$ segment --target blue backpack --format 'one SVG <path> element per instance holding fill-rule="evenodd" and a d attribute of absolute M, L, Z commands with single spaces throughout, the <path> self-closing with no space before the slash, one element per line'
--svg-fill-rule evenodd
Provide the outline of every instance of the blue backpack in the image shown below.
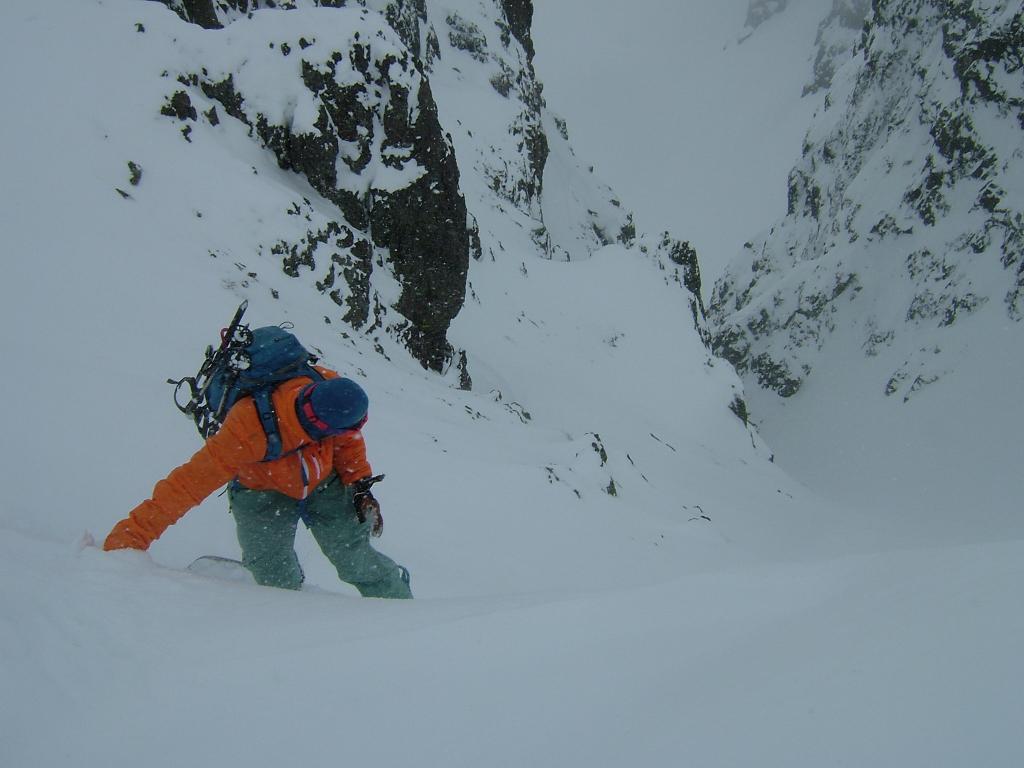
<path fill-rule="evenodd" d="M 215 349 L 212 345 L 207 348 L 205 359 L 196 376 L 167 382 L 175 385 L 174 400 L 179 410 L 193 419 L 201 436 L 206 439 L 218 431 L 232 406 L 242 397 L 252 396 L 267 440 L 267 450 L 263 461 L 272 461 L 282 456 L 282 442 L 272 399 L 273 390 L 282 382 L 301 376 L 320 381 L 324 378 L 313 366 L 317 359 L 303 347 L 296 337 L 284 327 L 268 326 L 251 330 L 240 322 L 248 303 L 243 301 L 228 327 L 221 332 L 221 345 Z M 191 398 L 183 405 L 179 399 L 179 390 L 187 383 Z"/>

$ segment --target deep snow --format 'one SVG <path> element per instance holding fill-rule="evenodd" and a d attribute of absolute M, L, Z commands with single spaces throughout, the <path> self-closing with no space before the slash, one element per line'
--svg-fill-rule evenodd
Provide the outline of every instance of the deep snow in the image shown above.
<path fill-rule="evenodd" d="M 977 541 L 920 544 L 899 525 L 899 507 L 857 516 L 810 492 L 769 461 L 770 449 L 726 410 L 737 382 L 725 363 L 709 361 L 693 330 L 684 296 L 651 259 L 616 246 L 575 264 L 543 261 L 522 241 L 503 259 L 473 263 L 475 295 L 453 327 L 453 339 L 470 350 L 475 392 L 460 392 L 384 340 L 390 361 L 375 353 L 369 340 L 323 322 L 330 302 L 254 253 L 298 195 L 316 196 L 229 123 L 186 144 L 174 123 L 159 116 L 161 75 L 209 33 L 185 27 L 159 4 L 119 0 L 9 0 L 0 10 L 0 63 L 9 118 L 0 124 L 5 180 L 0 190 L 0 227 L 7 239 L 2 297 L 5 423 L 0 518 L 0 764 L 14 766 L 324 765 L 772 765 L 1013 766 L 1024 760 L 1020 675 L 1022 544 L 996 532 Z M 79 544 L 86 529 L 98 538 L 199 445 L 193 427 L 172 408 L 166 377 L 189 374 L 243 295 L 257 323 L 287 321 L 334 366 L 364 381 L 373 401 L 366 437 L 373 467 L 389 476 L 379 491 L 387 526 L 379 547 L 411 569 L 417 600 L 399 604 L 360 599 L 337 581 L 305 531 L 296 543 L 311 589 L 295 594 L 196 576 L 182 569 L 196 555 L 238 553 L 224 498 L 213 497 L 174 527 L 147 553 L 106 553 Z M 128 186 L 129 159 L 145 169 L 139 187 Z"/>

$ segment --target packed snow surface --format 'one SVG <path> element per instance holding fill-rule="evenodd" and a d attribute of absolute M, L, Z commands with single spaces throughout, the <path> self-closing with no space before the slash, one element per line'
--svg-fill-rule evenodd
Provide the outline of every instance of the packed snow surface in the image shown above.
<path fill-rule="evenodd" d="M 473 392 L 423 370 L 386 337 L 379 355 L 372 340 L 323 321 L 331 302 L 254 251 L 297 198 L 327 204 L 229 121 L 189 143 L 160 109 L 194 37 L 216 33 L 185 27 L 159 3 L 124 0 L 7 0 L 0 9 L 0 63 L 8 118 L 0 123 L 5 182 L 0 188 L 0 222 L 7 253 L 0 293 L 6 438 L 0 474 L 0 766 L 166 767 L 186 765 L 579 766 L 1016 766 L 1024 762 L 1022 666 L 1024 547 L 1009 525 L 976 535 L 932 537 L 903 518 L 901 506 L 841 507 L 792 480 L 769 460 L 772 450 L 728 410 L 738 380 L 699 343 L 684 295 L 648 255 L 613 245 L 581 263 L 537 259 L 527 233 L 498 258 L 471 265 L 472 294 L 452 330 L 453 342 L 469 350 Z M 362 381 L 372 399 L 366 438 L 387 525 L 379 547 L 411 570 L 416 601 L 362 600 L 338 581 L 306 532 L 296 540 L 308 587 L 296 594 L 197 575 L 184 569 L 197 555 L 238 555 L 226 499 L 214 495 L 144 552 L 105 553 L 92 544 L 198 446 L 196 431 L 172 406 L 166 378 L 189 374 L 243 297 L 254 325 L 290 321 L 327 364 Z M 129 184 L 129 160 L 144 169 L 139 186 Z"/>

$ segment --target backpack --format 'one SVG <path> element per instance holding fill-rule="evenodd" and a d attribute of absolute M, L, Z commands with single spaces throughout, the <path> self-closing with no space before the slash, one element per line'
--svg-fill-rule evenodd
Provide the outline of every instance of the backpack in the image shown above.
<path fill-rule="evenodd" d="M 325 377 L 312 366 L 318 359 L 303 347 L 296 337 L 284 327 L 270 326 L 251 329 L 240 322 L 248 302 L 243 300 L 228 327 L 221 331 L 221 345 L 215 349 L 212 345 L 207 347 L 205 358 L 196 375 L 178 380 L 168 379 L 168 383 L 175 385 L 174 402 L 181 412 L 192 418 L 201 436 L 206 439 L 218 431 L 232 406 L 242 397 L 252 396 L 267 440 L 267 450 L 263 461 L 272 461 L 282 456 L 282 443 L 272 399 L 273 390 L 282 382 L 304 375 L 318 382 Z M 183 405 L 179 399 L 179 391 L 184 384 L 189 386 L 190 400 Z"/>

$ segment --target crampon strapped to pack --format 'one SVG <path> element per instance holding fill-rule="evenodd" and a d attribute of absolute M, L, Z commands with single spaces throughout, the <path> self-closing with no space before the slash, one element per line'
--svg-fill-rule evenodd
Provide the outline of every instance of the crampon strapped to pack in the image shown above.
<path fill-rule="evenodd" d="M 248 304 L 243 300 L 228 326 L 221 331 L 220 347 L 207 346 L 204 360 L 196 376 L 167 380 L 175 386 L 174 403 L 181 412 L 192 418 L 201 436 L 205 439 L 218 432 L 232 405 L 241 397 L 252 395 L 267 439 L 267 451 L 263 461 L 270 461 L 282 456 L 282 443 L 271 396 L 277 384 L 303 375 L 319 382 L 324 378 L 313 366 L 317 359 L 303 347 L 296 337 L 284 327 L 272 326 L 251 329 L 240 322 Z M 189 400 L 183 404 L 179 396 L 183 386 L 188 386 Z"/>

